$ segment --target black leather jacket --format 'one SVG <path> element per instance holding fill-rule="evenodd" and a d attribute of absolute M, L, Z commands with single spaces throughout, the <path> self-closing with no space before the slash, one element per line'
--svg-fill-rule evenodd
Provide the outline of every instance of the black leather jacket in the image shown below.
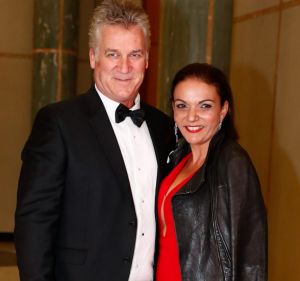
<path fill-rule="evenodd" d="M 219 133 L 211 141 L 207 158 L 203 166 L 185 186 L 173 197 L 172 204 L 179 250 L 182 281 L 267 281 L 267 232 L 266 213 L 260 189 L 259 181 L 254 168 L 248 155 L 238 143 L 225 139 L 223 134 Z M 186 152 L 176 156 L 177 163 Z"/>

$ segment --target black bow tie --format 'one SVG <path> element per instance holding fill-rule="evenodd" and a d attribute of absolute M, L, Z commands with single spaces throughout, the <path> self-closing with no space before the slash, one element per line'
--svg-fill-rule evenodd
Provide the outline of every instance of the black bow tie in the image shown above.
<path fill-rule="evenodd" d="M 145 111 L 142 109 L 133 110 L 129 110 L 127 107 L 120 103 L 116 110 L 115 115 L 116 124 L 121 122 L 128 116 L 132 119 L 133 123 L 140 128 L 144 120 L 145 115 Z"/>

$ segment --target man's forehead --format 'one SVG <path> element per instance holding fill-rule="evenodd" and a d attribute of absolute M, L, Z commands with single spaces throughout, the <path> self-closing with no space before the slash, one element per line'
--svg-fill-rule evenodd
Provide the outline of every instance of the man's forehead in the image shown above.
<path fill-rule="evenodd" d="M 127 52 L 125 51 L 132 53 L 141 53 L 145 51 L 142 49 L 131 49 L 119 48 L 121 49 L 117 48 L 110 48 L 108 47 L 104 49 L 105 53 L 110 52 L 125 52 L 123 51 Z"/>
<path fill-rule="evenodd" d="M 112 35 L 118 35 L 119 33 L 124 34 L 129 33 L 133 33 L 136 35 L 143 35 L 144 38 L 144 33 L 143 28 L 137 25 L 133 25 L 125 26 L 121 24 L 109 24 L 111 25 L 105 24 L 107 25 L 102 25 L 98 30 L 98 32 Z"/>

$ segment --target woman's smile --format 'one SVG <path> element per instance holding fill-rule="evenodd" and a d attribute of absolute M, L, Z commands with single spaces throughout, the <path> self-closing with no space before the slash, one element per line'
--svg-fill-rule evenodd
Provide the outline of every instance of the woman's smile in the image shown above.
<path fill-rule="evenodd" d="M 202 131 L 204 127 L 202 126 L 184 126 L 185 129 L 190 133 L 198 133 Z"/>

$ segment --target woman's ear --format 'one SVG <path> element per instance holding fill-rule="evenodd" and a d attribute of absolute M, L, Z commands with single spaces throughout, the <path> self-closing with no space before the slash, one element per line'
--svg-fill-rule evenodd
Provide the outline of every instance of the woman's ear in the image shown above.
<path fill-rule="evenodd" d="M 229 109 L 229 105 L 228 101 L 225 101 L 221 109 L 221 111 L 220 118 L 222 122 L 223 120 L 227 114 Z"/>

